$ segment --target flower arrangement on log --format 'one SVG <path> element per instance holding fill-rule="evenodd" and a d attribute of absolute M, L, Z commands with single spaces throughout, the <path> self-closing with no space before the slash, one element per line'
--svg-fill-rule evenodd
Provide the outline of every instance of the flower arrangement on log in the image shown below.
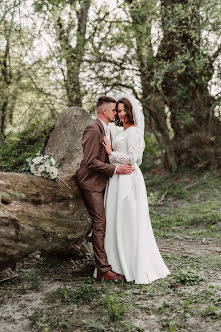
<path fill-rule="evenodd" d="M 23 169 L 22 171 L 27 174 L 32 174 L 36 176 L 41 176 L 46 178 L 52 180 L 58 181 L 59 178 L 69 189 L 71 189 L 67 183 L 58 175 L 58 166 L 57 166 L 54 158 L 49 156 L 50 155 L 42 155 L 39 151 L 34 158 L 29 157 L 29 158 L 25 160 L 28 162 L 28 166 L 24 168 Z"/>

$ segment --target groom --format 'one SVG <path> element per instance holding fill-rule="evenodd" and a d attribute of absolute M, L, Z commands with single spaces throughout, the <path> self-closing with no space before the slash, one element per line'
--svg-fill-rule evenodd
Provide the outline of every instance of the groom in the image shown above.
<path fill-rule="evenodd" d="M 116 166 L 109 164 L 108 156 L 102 143 L 105 135 L 111 144 L 111 135 L 108 126 L 109 122 L 114 122 L 116 114 L 116 102 L 112 97 L 103 96 L 98 99 L 96 107 L 97 115 L 97 119 L 85 128 L 82 139 L 83 153 L 83 159 L 79 169 L 77 172 L 77 181 L 92 219 L 92 240 L 95 262 L 97 269 L 97 279 L 114 280 L 124 280 L 124 276 L 118 274 L 112 271 L 111 265 L 108 264 L 107 257 L 104 246 L 104 242 L 106 225 L 106 220 L 104 206 L 104 192 L 109 177 L 113 176 L 114 173 L 121 174 L 129 174 L 133 172 L 133 168 L 129 165 L 123 164 Z"/>

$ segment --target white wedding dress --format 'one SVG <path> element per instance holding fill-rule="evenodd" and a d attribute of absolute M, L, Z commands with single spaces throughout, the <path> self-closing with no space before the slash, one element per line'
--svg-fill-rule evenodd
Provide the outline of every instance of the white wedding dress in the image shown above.
<path fill-rule="evenodd" d="M 126 281 L 135 281 L 136 284 L 148 284 L 159 278 L 164 278 L 170 273 L 161 256 L 154 237 L 150 220 L 146 189 L 142 173 L 137 164 L 139 139 L 137 128 L 132 126 L 121 132 L 113 138 L 112 143 L 113 151 L 109 157 L 111 164 L 118 165 L 124 163 L 132 165 L 136 170 L 130 175 L 123 175 L 115 174 L 109 179 L 105 193 L 106 228 L 105 245 L 108 261 L 111 266 L 113 271 L 125 275 Z"/>

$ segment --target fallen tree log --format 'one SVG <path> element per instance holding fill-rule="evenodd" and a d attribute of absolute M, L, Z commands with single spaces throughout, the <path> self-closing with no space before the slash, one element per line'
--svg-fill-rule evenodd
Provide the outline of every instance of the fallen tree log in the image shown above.
<path fill-rule="evenodd" d="M 59 175 L 69 185 L 70 189 L 60 180 L 57 182 L 36 176 L 17 173 L 0 173 L 0 270 L 17 262 L 27 255 L 37 250 L 47 253 L 76 253 L 76 245 L 81 246 L 90 229 L 91 221 L 75 180 L 75 174 L 82 158 L 81 140 L 82 132 L 91 119 L 87 112 L 80 108 L 74 107 L 70 107 L 62 112 L 57 121 L 54 128 L 51 133 L 44 149 L 44 153 L 53 156 L 59 166 Z"/>

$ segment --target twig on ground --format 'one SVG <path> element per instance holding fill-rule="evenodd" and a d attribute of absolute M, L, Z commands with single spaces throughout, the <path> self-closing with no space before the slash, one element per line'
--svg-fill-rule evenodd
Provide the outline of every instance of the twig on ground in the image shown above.
<path fill-rule="evenodd" d="M 74 244 L 72 244 L 72 248 L 78 251 L 81 251 L 81 248 L 78 246 Z"/>
<path fill-rule="evenodd" d="M 0 284 L 11 280 L 16 278 L 21 274 L 17 274 L 13 275 L 9 277 L 5 278 L 1 280 L 0 279 Z"/>
<path fill-rule="evenodd" d="M 167 189 L 159 200 L 158 199 L 157 205 L 161 205 L 163 202 L 168 192 L 168 191 Z"/>
<path fill-rule="evenodd" d="M 189 184 L 183 188 L 188 189 L 189 189 L 193 187 L 194 186 L 199 184 L 199 182 L 196 182 L 194 183 Z"/>
<path fill-rule="evenodd" d="M 75 266 L 73 267 L 77 268 L 77 266 L 75 262 L 74 263 L 73 259 L 70 259 L 70 262 Z"/>

